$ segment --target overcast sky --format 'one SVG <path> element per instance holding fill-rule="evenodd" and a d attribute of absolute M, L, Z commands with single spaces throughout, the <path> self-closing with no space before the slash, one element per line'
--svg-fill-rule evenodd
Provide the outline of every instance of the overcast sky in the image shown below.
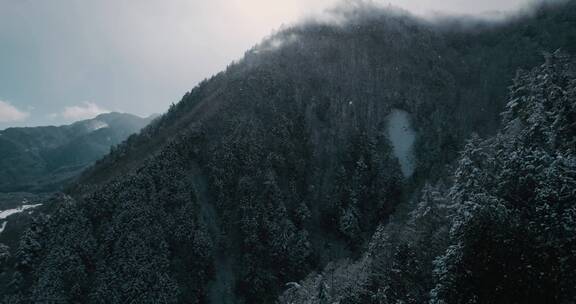
<path fill-rule="evenodd" d="M 178 101 L 182 95 L 202 80 L 225 68 L 228 63 L 241 57 L 245 51 L 283 24 L 290 24 L 304 17 L 319 13 L 338 2 L 337 0 L 87 0 L 0 0 L 0 129 L 12 126 L 28 126 L 66 123 L 110 111 L 128 112 L 143 116 L 165 111 L 170 103 Z M 385 0 L 384 4 L 390 3 L 418 14 L 437 12 L 464 14 L 478 14 L 486 12 L 512 11 L 532 0 Z"/>

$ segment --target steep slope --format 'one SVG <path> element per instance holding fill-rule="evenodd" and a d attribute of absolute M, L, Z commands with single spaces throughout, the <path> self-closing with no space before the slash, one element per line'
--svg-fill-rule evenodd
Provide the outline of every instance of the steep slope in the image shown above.
<path fill-rule="evenodd" d="M 353 99 L 366 103 L 404 108 L 414 115 L 415 128 L 427 133 L 421 137 L 419 148 L 420 159 L 432 158 L 427 164 L 421 163 L 420 167 L 428 168 L 452 160 L 454 155 L 439 153 L 440 146 L 455 153 L 457 141 L 472 131 L 484 134 L 494 134 L 500 122 L 499 117 L 508 88 L 518 69 L 529 69 L 541 62 L 542 53 L 562 49 L 571 53 L 576 52 L 575 14 L 576 6 L 572 1 L 558 1 L 558 3 L 539 6 L 526 15 L 515 16 L 504 22 L 493 23 L 476 20 L 472 22 L 465 18 L 448 18 L 435 22 L 418 20 L 401 11 L 374 8 L 364 4 L 335 10 L 335 23 L 313 22 L 284 30 L 265 40 L 262 44 L 247 52 L 244 59 L 229 66 L 227 70 L 205 81 L 188 93 L 161 119 L 141 136 L 132 138 L 116 153 L 111 155 L 85 177 L 84 183 L 92 183 L 129 170 L 187 127 L 201 124 L 214 114 L 223 112 L 222 106 L 231 102 L 238 103 L 241 97 L 255 99 L 267 89 L 283 93 L 277 85 L 281 81 L 290 81 L 283 86 L 293 88 L 291 93 L 309 107 L 313 104 L 320 117 L 337 116 L 333 99 L 337 97 L 343 109 L 345 105 L 355 109 L 361 105 Z M 362 110 L 379 119 L 381 113 L 365 106 Z M 348 125 L 337 127 L 347 129 Z"/>
<path fill-rule="evenodd" d="M 282 31 L 246 53 L 245 58 L 189 92 L 161 118 L 125 142 L 87 171 L 56 207 L 49 221 L 31 227 L 7 263 L 17 265 L 4 273 L 2 279 L 10 288 L 5 298 L 14 302 L 155 303 L 274 303 L 286 283 L 297 280 L 335 260 L 361 257 L 378 226 L 386 224 L 395 208 L 408 201 L 425 180 L 444 175 L 470 133 L 495 134 L 511 76 L 517 68 L 530 67 L 541 61 L 540 52 L 555 47 L 571 47 L 576 27 L 564 26 L 576 22 L 575 6 L 572 2 L 563 6 L 542 8 L 538 14 L 493 26 L 454 30 L 454 26 L 431 24 L 400 12 L 368 7 L 354 7 L 339 11 L 337 24 L 313 22 Z M 417 135 L 414 145 L 416 171 L 405 179 L 387 136 L 387 119 L 394 109 L 409 112 Z M 509 47 L 517 37 L 524 37 L 530 48 L 511 51 Z M 535 30 L 524 36 L 525 26 Z"/>
<path fill-rule="evenodd" d="M 576 124 L 576 58 L 559 52 L 546 56 L 546 62 L 530 71 L 519 73 L 514 82 L 503 117 L 503 126 L 498 134 L 483 140 L 475 135 L 469 140 L 461 153 L 453 173 L 435 186 L 427 185 L 416 198 L 407 218 L 396 218 L 393 222 L 378 229 L 363 257 L 355 261 L 341 261 L 331 264 L 318 274 L 312 274 L 299 284 L 294 284 L 280 297 L 280 303 L 484 303 L 573 303 L 576 299 L 576 258 L 575 215 L 576 209 Z"/>
<path fill-rule="evenodd" d="M 69 125 L 57 127 L 11 128 L 0 131 L 0 192 L 10 192 L 23 191 L 34 192 L 55 190 L 65 181 L 77 175 L 84 169 L 95 161 L 109 152 L 111 147 L 120 143 L 131 134 L 139 130 L 149 123 L 151 119 L 144 119 L 130 114 L 110 113 L 100 115 L 93 119 L 82 121 Z"/>

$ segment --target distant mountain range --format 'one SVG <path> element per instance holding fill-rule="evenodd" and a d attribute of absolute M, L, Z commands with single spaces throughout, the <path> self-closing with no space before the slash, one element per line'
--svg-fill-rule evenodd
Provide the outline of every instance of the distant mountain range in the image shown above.
<path fill-rule="evenodd" d="M 80 121 L 69 125 L 21 128 L 9 128 L 0 132 L 0 192 L 15 192 L 19 191 L 32 192 L 48 192 L 56 190 L 66 182 L 77 175 L 88 166 L 109 152 L 111 147 L 120 143 L 130 135 L 138 131 L 149 123 L 154 117 L 142 118 L 134 115 L 122 113 L 106 113 L 92 119 Z"/>

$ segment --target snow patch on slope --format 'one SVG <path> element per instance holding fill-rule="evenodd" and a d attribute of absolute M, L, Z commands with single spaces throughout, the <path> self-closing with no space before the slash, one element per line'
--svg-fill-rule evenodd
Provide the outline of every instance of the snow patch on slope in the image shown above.
<path fill-rule="evenodd" d="M 43 204 L 37 204 L 33 205 L 23 205 L 17 208 L 5 210 L 0 212 L 0 220 L 6 219 L 8 217 L 14 214 L 20 213 L 28 209 L 35 208 L 42 205 Z"/>
<path fill-rule="evenodd" d="M 107 128 L 110 126 L 105 122 L 97 120 L 93 120 L 88 127 L 91 131 L 95 131 L 100 129 Z"/>
<path fill-rule="evenodd" d="M 387 135 L 392 145 L 394 155 L 398 158 L 402 172 L 405 177 L 409 177 L 413 174 L 415 167 L 413 146 L 416 138 L 416 133 L 412 127 L 410 114 L 403 110 L 397 109 L 393 109 L 387 118 Z"/>
<path fill-rule="evenodd" d="M 40 206 L 43 204 L 30 204 L 28 205 L 23 205 L 17 208 L 12 209 L 8 209 L 0 212 L 0 220 L 4 220 L 5 220 L 0 226 L 0 233 L 2 233 L 5 229 L 8 222 L 7 219 L 6 221 L 5 219 L 12 215 L 23 212 L 26 210 L 35 208 Z M 25 200 L 21 203 L 25 204 L 28 200 Z"/>

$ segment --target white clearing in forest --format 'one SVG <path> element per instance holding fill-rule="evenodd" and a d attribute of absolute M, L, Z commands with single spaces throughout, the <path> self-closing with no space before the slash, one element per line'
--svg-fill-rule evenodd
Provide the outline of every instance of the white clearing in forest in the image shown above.
<path fill-rule="evenodd" d="M 415 167 L 413 146 L 416 138 L 416 134 L 411 124 L 411 118 L 409 113 L 403 110 L 393 109 L 387 118 L 387 135 L 393 147 L 393 153 L 398 158 L 402 172 L 405 177 L 409 177 L 413 174 Z"/>

